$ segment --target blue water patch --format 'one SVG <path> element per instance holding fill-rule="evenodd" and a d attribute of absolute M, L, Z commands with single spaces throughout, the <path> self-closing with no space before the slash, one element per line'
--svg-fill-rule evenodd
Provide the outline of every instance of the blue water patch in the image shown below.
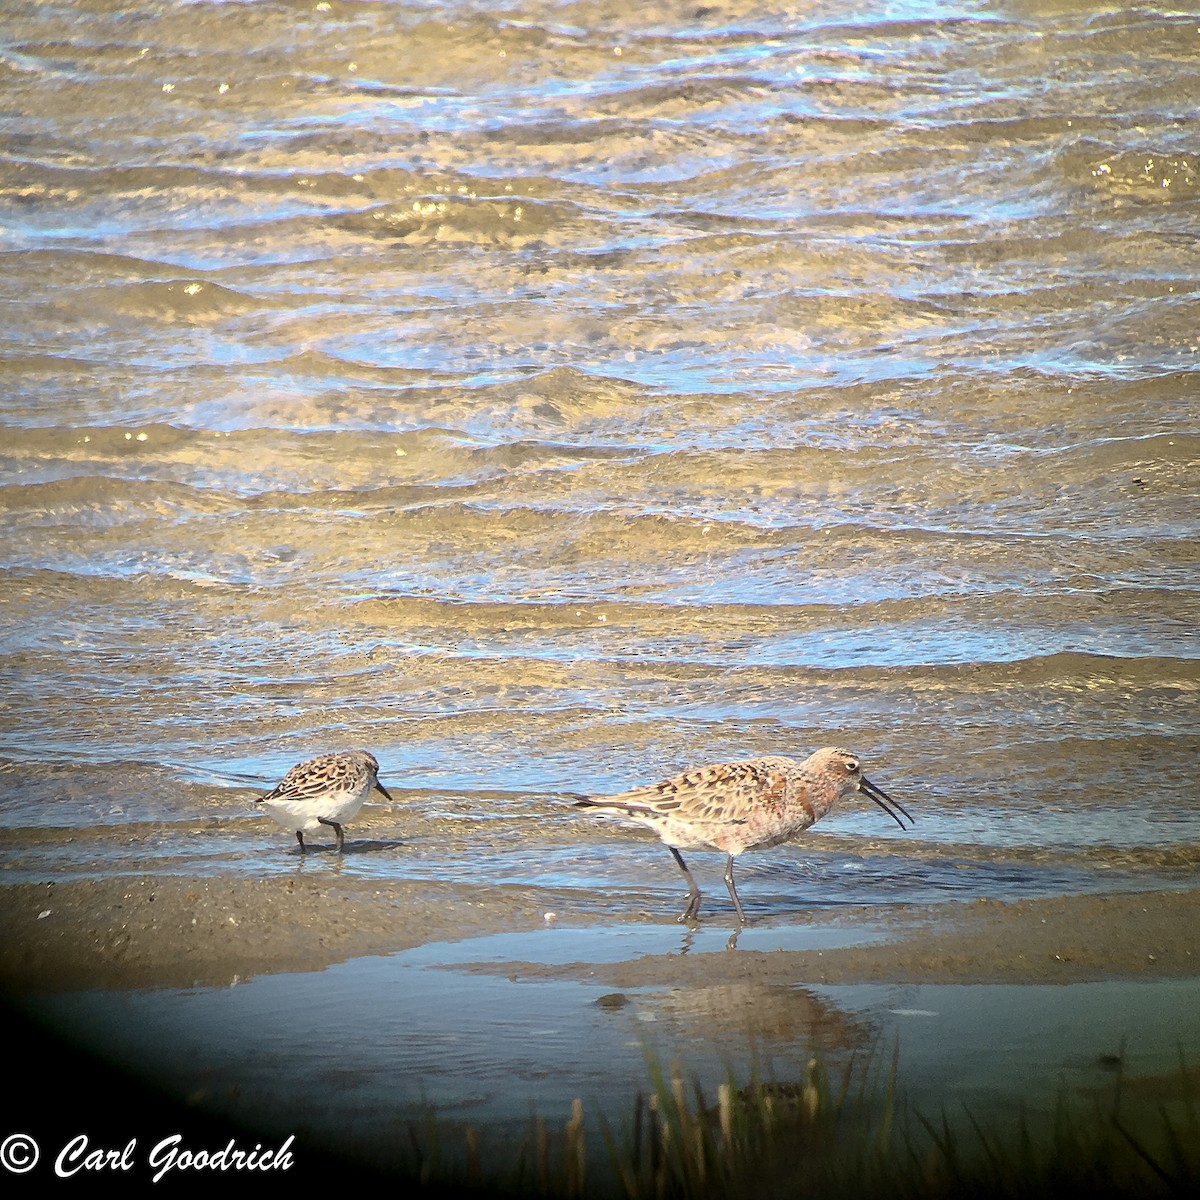
<path fill-rule="evenodd" d="M 930 1116 L 966 1105 L 978 1114 L 1052 1110 L 1061 1090 L 1104 1089 L 1109 1063 L 1120 1058 L 1127 1071 L 1166 1075 L 1200 1048 L 1194 1014 L 1200 1004 L 1200 980 L 1049 985 L 778 985 L 650 986 L 616 991 L 604 981 L 604 965 L 647 954 L 698 957 L 730 954 L 723 931 L 592 926 L 546 928 L 350 961 L 319 972 L 230 981 L 230 987 L 46 997 L 38 1008 L 64 1032 L 102 1048 L 109 1057 L 201 1105 L 264 1130 L 387 1145 L 404 1123 L 434 1110 L 440 1118 L 523 1129 L 534 1111 L 555 1122 L 565 1118 L 575 1097 L 617 1122 L 627 1117 L 635 1092 L 648 1088 L 647 1049 L 664 1061 L 674 1058 L 710 1090 L 729 1073 L 746 1082 L 751 1060 L 780 1080 L 802 1078 L 811 1053 L 834 1063 L 847 1053 L 889 1055 L 898 1046 L 900 1096 Z M 745 949 L 814 948 L 823 940 L 807 932 L 749 929 L 738 946 Z M 546 977 L 537 969 L 578 964 L 568 977 Z"/>

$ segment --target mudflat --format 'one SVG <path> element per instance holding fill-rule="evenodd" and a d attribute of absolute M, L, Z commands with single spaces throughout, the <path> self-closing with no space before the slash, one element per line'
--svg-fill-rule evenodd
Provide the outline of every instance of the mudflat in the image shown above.
<path fill-rule="evenodd" d="M 0 888 L 7 933 L 0 947 L 0 981 L 10 995 L 77 989 L 218 986 L 262 974 L 314 970 L 354 958 L 494 933 L 534 928 L 544 922 L 548 901 L 534 889 L 365 878 L 315 873 L 252 879 L 237 875 L 131 877 L 119 874 L 50 883 L 18 883 Z M 1200 890 L 1184 889 L 999 901 L 950 902 L 913 911 L 845 908 L 796 919 L 845 928 L 848 944 L 816 950 L 731 950 L 721 954 L 640 956 L 613 963 L 585 965 L 620 988 L 665 983 L 680 987 L 732 980 L 786 983 L 916 982 L 921 983 L 1067 983 L 1121 978 L 1180 979 L 1200 974 Z M 569 976 L 581 966 L 528 964 L 523 975 Z M 868 923 L 883 936 L 855 945 L 855 930 Z M 573 917 L 558 898 L 558 922 L 595 921 L 593 916 Z M 702 916 L 706 923 L 726 921 L 727 913 Z"/>

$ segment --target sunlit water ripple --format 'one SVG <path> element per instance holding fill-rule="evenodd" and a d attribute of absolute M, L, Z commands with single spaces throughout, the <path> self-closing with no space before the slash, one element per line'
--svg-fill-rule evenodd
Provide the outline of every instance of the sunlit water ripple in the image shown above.
<path fill-rule="evenodd" d="M 120 5 L 20 7 L 3 32 L 0 394 L 6 695 L 4 821 L 33 829 L 130 827 L 166 870 L 277 870 L 281 835 L 249 817 L 252 789 L 319 749 L 367 743 L 413 815 L 415 858 L 373 853 L 349 869 L 521 882 L 522 873 L 598 912 L 667 902 L 679 886 L 660 847 L 562 816 L 562 793 L 616 789 L 702 760 L 847 743 L 919 819 L 914 834 L 890 833 L 861 810 L 835 816 L 802 847 L 747 864 L 747 904 L 760 915 L 828 905 L 1131 887 L 1182 877 L 1200 860 L 1200 798 L 1196 791 L 1196 451 L 1200 174 L 1194 135 L 1200 26 L 1171 9 L 1007 3 L 814 5 L 789 15 L 733 3 L 679 12 L 656 6 L 265 4 Z M 67 876 L 109 868 L 123 850 L 48 842 L 27 871 Z M 195 818 L 226 818 L 221 837 L 196 845 L 187 832 Z"/>

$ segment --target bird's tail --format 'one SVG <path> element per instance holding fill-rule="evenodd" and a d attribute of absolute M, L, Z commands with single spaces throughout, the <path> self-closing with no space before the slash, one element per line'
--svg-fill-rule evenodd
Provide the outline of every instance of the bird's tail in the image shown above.
<path fill-rule="evenodd" d="M 573 801 L 573 807 L 585 809 L 597 815 L 618 817 L 635 818 L 647 810 L 644 805 L 615 796 L 591 795 L 568 793 Z"/>

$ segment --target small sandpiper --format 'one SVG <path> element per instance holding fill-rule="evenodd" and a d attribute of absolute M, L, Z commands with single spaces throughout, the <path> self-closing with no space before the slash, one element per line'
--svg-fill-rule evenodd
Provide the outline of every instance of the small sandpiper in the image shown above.
<path fill-rule="evenodd" d="M 344 852 L 344 836 L 342 825 L 357 813 L 371 790 L 376 788 L 390 801 L 395 801 L 378 779 L 379 763 L 368 751 L 356 750 L 322 755 L 292 767 L 275 788 L 255 801 L 264 805 L 271 817 L 284 827 L 295 831 L 301 852 L 305 851 L 304 832 L 313 832 L 323 825 L 332 828 L 336 835 L 338 853 Z"/>
<path fill-rule="evenodd" d="M 789 840 L 829 813 L 840 799 L 860 790 L 903 828 L 904 822 L 891 805 L 912 823 L 911 815 L 897 802 L 864 777 L 858 757 L 845 749 L 826 747 L 801 761 L 779 756 L 705 766 L 616 795 L 577 798 L 576 805 L 601 815 L 625 818 L 651 827 L 668 847 L 689 884 L 689 903 L 677 919 L 681 922 L 695 921 L 702 896 L 679 850 L 720 850 L 727 855 L 725 882 L 741 925 L 746 921 L 734 883 L 733 858 L 747 850 L 773 847 Z"/>

